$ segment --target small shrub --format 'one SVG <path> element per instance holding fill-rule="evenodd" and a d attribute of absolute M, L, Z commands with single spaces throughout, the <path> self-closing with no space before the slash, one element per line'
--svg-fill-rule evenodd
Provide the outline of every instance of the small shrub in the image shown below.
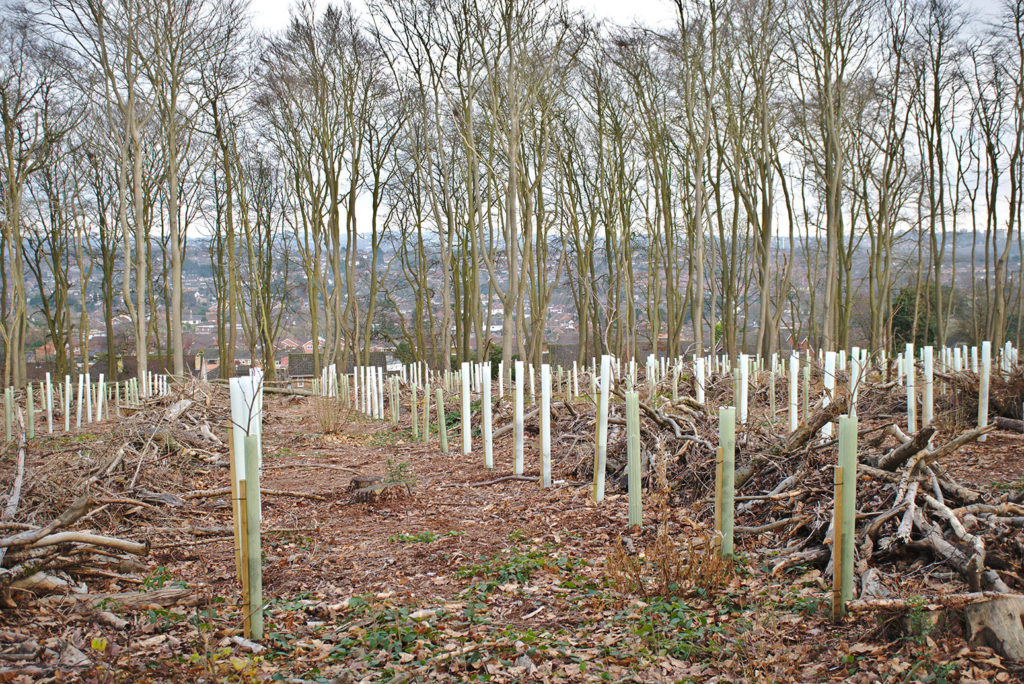
<path fill-rule="evenodd" d="M 643 556 L 629 554 L 621 543 L 617 542 L 608 558 L 607 567 L 613 584 L 626 594 L 634 594 L 646 599 L 657 597 L 680 597 L 694 593 L 705 594 L 728 583 L 734 573 L 734 562 L 730 559 L 724 559 L 717 553 L 712 539 L 707 537 L 689 540 L 685 548 L 668 536 L 666 528 L 661 528 L 653 544 L 646 549 Z"/>
<path fill-rule="evenodd" d="M 388 456 L 385 463 L 384 483 L 403 483 L 410 489 L 414 487 L 417 481 L 415 474 L 411 470 L 411 465 L 407 462 L 397 462 Z"/>
<path fill-rule="evenodd" d="M 336 434 L 341 432 L 343 413 L 343 404 L 340 397 L 314 397 L 313 402 L 314 416 L 323 434 Z"/>

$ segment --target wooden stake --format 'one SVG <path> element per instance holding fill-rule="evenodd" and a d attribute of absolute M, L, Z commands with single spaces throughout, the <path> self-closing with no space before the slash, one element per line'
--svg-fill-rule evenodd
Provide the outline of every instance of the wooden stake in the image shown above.
<path fill-rule="evenodd" d="M 834 511 L 832 544 L 833 548 L 833 564 L 832 613 L 833 620 L 837 622 L 841 620 L 845 612 L 845 607 L 842 597 L 843 591 L 842 580 L 843 548 L 842 530 L 843 526 L 842 506 L 843 494 L 843 470 L 841 466 L 836 466 L 834 473 Z"/>
<path fill-rule="evenodd" d="M 856 453 L 857 421 L 855 417 L 841 416 L 839 422 L 839 468 L 842 479 L 841 495 L 839 499 L 841 513 L 837 527 L 839 534 L 834 543 L 838 540 L 837 548 L 841 548 L 840 563 L 833 565 L 833 572 L 841 576 L 840 591 L 841 607 L 840 618 L 845 612 L 845 603 L 852 599 L 856 506 L 856 485 L 857 463 Z"/>
<path fill-rule="evenodd" d="M 811 371 L 809 363 L 803 367 L 803 415 L 805 421 L 809 416 L 809 397 L 810 377 Z"/>
<path fill-rule="evenodd" d="M 716 552 L 720 553 L 722 536 L 722 485 L 723 463 L 723 451 L 721 446 L 716 448 L 715 472 L 714 507 L 714 518 L 715 546 Z"/>
<path fill-rule="evenodd" d="M 429 441 L 430 433 L 430 426 L 429 422 L 431 394 L 429 379 L 424 383 L 424 396 L 423 413 L 424 417 L 423 424 L 423 429 L 424 441 Z M 443 406 L 440 406 L 441 413 L 443 414 Z M 446 449 L 443 453 L 447 453 Z"/>
<path fill-rule="evenodd" d="M 252 638 L 252 629 L 251 620 L 252 612 L 251 594 L 249 589 L 248 558 L 248 532 L 246 482 L 244 478 L 238 481 L 238 504 L 240 513 L 238 530 L 237 535 L 239 547 L 239 573 L 242 589 L 243 633 L 246 638 Z"/>
<path fill-rule="evenodd" d="M 242 523 L 244 515 L 244 491 L 240 487 L 236 464 L 234 432 L 232 424 L 229 419 L 227 429 L 227 439 L 229 450 L 229 474 L 231 485 L 231 498 L 235 553 L 236 571 L 244 589 L 246 585 L 246 571 L 243 561 L 244 536 Z"/>
<path fill-rule="evenodd" d="M 13 410 L 13 392 L 11 387 L 6 387 L 4 395 L 4 418 L 5 442 L 9 444 L 12 440 Z"/>

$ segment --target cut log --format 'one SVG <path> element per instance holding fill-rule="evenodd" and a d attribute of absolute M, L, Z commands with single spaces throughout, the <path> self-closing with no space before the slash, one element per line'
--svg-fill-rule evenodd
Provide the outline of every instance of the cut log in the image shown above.
<path fill-rule="evenodd" d="M 194 403 L 189 399 L 182 399 L 168 408 L 163 417 L 163 420 L 167 422 L 173 422 L 179 419 L 188 409 Z"/>
<path fill-rule="evenodd" d="M 411 493 L 411 489 L 408 484 L 401 482 L 381 482 L 376 484 L 354 490 L 355 501 L 362 503 L 370 503 L 390 498 L 399 498 Z"/>
<path fill-rule="evenodd" d="M 35 548 L 73 542 L 110 548 L 137 555 L 148 555 L 149 547 L 148 541 L 144 544 L 106 536 L 82 532 L 66 531 L 54 533 L 38 539 L 31 546 Z"/>
<path fill-rule="evenodd" d="M 909 441 L 901 444 L 879 459 L 876 466 L 882 470 L 894 471 L 901 467 L 911 458 L 921 451 L 925 449 L 935 433 L 934 425 L 925 425 Z"/>
<path fill-rule="evenodd" d="M 514 422 L 493 431 L 492 440 L 497 440 L 498 438 L 514 429 Z M 523 420 L 524 424 L 529 420 L 539 415 L 539 407 L 524 415 Z"/>
<path fill-rule="evenodd" d="M 974 591 L 985 589 L 1007 594 L 1012 593 L 1010 589 L 993 569 L 984 569 L 979 573 L 978 568 L 971 564 L 967 554 L 944 538 L 938 529 L 927 520 L 921 510 L 917 509 L 914 519 L 914 525 L 924 534 L 923 544 L 927 547 L 938 557 L 948 563 L 962 575 Z"/>
<path fill-rule="evenodd" d="M 780 448 L 781 453 L 790 453 L 801 448 L 814 437 L 823 426 L 832 421 L 847 411 L 847 400 L 846 396 L 841 396 L 827 406 L 818 409 L 807 422 L 800 424 L 783 442 Z M 737 489 L 740 485 L 739 473 L 737 473 Z"/>
<path fill-rule="evenodd" d="M 18 589 L 40 593 L 48 593 L 56 591 L 66 591 L 69 585 L 67 581 L 40 571 L 28 576 L 18 579 L 11 583 L 11 588 Z"/>
<path fill-rule="evenodd" d="M 538 481 L 538 476 L 514 475 L 507 475 L 495 479 L 479 482 L 468 483 L 470 487 L 476 487 L 487 486 L 509 481 L 519 481 L 534 482 Z"/>
<path fill-rule="evenodd" d="M 874 610 L 902 610 L 921 609 L 931 611 L 942 609 L 958 608 L 977 603 L 983 603 L 998 599 L 1009 598 L 1024 599 L 1020 594 L 1004 594 L 996 592 L 972 592 L 959 594 L 945 594 L 937 596 L 914 597 L 909 599 L 905 598 L 887 598 L 855 599 L 847 603 L 847 611 L 852 612 L 862 612 Z"/>
<path fill-rule="evenodd" d="M 376 475 L 360 475 L 358 474 L 350 480 L 350 490 L 356 490 L 366 488 L 382 481 L 382 476 Z"/>
<path fill-rule="evenodd" d="M 1013 432 L 1024 432 L 1024 420 L 1013 419 L 1000 416 L 996 416 L 994 420 L 995 424 L 1000 429 Z"/>
<path fill-rule="evenodd" d="M 25 469 L 26 451 L 25 441 L 23 436 L 19 435 L 19 445 L 15 479 L 12 488 L 7 504 L 0 519 L 4 521 L 9 521 L 14 517 L 20 502 L 21 492 L 24 480 Z M 0 548 L 0 562 L 1 564 L 8 548 L 6 545 Z"/>
<path fill-rule="evenodd" d="M 968 604 L 965 608 L 965 615 L 969 629 L 969 641 L 973 647 L 981 646 L 990 647 L 1005 658 L 1017 662 L 1024 662 L 1024 629 L 1021 624 L 1024 617 L 1024 597 L 1011 596 L 998 598 L 979 603 Z"/>

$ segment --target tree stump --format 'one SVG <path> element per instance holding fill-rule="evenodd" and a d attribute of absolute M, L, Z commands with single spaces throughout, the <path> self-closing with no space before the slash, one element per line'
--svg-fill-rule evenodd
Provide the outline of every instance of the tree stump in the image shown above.
<path fill-rule="evenodd" d="M 990 647 L 1007 659 L 1018 662 L 1024 661 L 1024 626 L 1021 621 L 1024 616 L 1024 597 L 1011 596 L 996 598 L 985 602 L 970 604 L 964 607 L 970 633 L 969 640 L 972 645 Z"/>
<path fill-rule="evenodd" d="M 369 487 L 382 481 L 382 477 L 378 475 L 356 475 L 351 478 L 349 489 L 353 491 Z"/>
<path fill-rule="evenodd" d="M 356 501 L 362 503 L 371 503 L 383 500 L 397 498 L 401 498 L 411 493 L 411 488 L 404 482 L 380 482 L 368 486 L 356 489 L 354 493 Z"/>

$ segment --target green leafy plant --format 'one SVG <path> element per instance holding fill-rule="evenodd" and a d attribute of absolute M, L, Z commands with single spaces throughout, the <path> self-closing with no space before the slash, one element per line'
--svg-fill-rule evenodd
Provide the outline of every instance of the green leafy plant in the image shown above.
<path fill-rule="evenodd" d="M 385 462 L 384 483 L 402 483 L 410 488 L 416 485 L 417 480 L 415 475 L 411 470 L 411 465 L 407 462 L 397 462 L 388 456 Z"/>

